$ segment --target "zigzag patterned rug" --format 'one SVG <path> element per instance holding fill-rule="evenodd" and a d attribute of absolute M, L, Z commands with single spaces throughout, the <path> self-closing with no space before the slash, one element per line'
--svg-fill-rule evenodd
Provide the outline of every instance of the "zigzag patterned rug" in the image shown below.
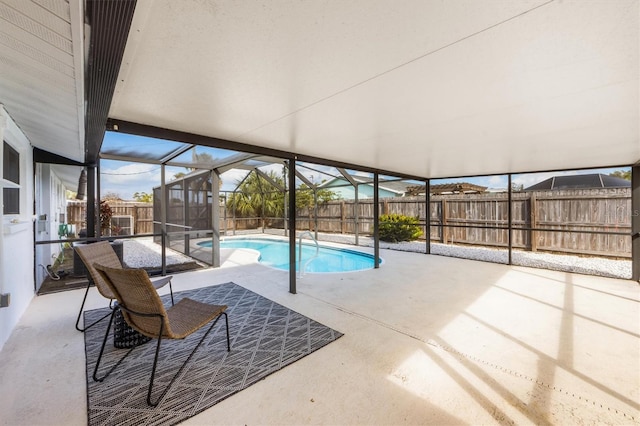
<path fill-rule="evenodd" d="M 224 319 L 220 320 L 196 352 L 170 390 L 157 407 L 153 408 L 146 405 L 146 396 L 156 343 L 155 340 L 136 348 L 112 374 L 102 382 L 94 382 L 92 378 L 93 371 L 108 322 L 108 318 L 85 332 L 85 339 L 89 425 L 173 425 L 187 419 L 288 365 L 338 339 L 342 334 L 317 322 L 233 283 L 174 293 L 176 302 L 183 297 L 215 304 L 227 304 L 232 350 L 227 353 Z M 205 327 L 183 341 L 163 340 L 154 389 L 154 396 L 162 391 L 207 328 Z M 110 338 L 105 349 L 100 371 L 114 364 L 127 349 L 115 349 Z M 108 313 L 108 308 L 84 312 L 85 324 Z M 164 295 L 165 306 L 169 302 Z"/>

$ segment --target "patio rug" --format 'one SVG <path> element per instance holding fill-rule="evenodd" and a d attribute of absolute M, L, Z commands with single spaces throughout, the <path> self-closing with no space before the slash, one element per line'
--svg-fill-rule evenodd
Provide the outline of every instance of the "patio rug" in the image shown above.
<path fill-rule="evenodd" d="M 146 396 L 156 344 L 156 339 L 137 347 L 113 373 L 102 382 L 94 382 L 92 378 L 93 371 L 108 322 L 108 318 L 85 332 L 88 414 L 88 425 L 134 424 L 138 425 L 170 425 L 179 423 L 259 381 L 269 375 L 338 339 L 342 334 L 317 322 L 233 283 L 228 283 L 209 287 L 174 293 L 176 301 L 184 297 L 215 304 L 226 304 L 230 327 L 231 351 L 227 353 L 224 318 L 220 319 L 158 406 L 153 408 L 146 405 Z M 163 340 L 154 387 L 154 396 L 161 393 L 206 329 L 205 327 L 184 340 Z M 113 348 L 111 331 L 100 369 L 102 373 L 117 361 L 126 350 Z M 86 311 L 83 320 L 87 323 L 107 313 L 108 308 Z M 163 296 L 165 306 L 170 305 L 167 296 Z"/>

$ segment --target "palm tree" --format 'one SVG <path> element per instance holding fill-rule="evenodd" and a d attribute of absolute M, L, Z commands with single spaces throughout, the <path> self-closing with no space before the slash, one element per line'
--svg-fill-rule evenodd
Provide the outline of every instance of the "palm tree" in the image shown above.
<path fill-rule="evenodd" d="M 284 194 L 256 172 L 250 172 L 249 176 L 241 183 L 236 192 L 229 197 L 227 201 L 228 208 L 235 211 L 239 216 L 247 217 L 251 216 L 264 218 L 271 217 L 282 217 L 284 213 Z M 272 170 L 268 174 L 269 178 L 284 188 L 284 179 Z"/>

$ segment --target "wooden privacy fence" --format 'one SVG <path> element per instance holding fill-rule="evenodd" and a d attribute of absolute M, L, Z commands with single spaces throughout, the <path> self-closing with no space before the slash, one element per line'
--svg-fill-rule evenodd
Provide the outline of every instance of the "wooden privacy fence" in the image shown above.
<path fill-rule="evenodd" d="M 512 247 L 520 249 L 630 258 L 631 254 L 631 188 L 560 190 L 512 193 Z M 431 240 L 447 243 L 508 247 L 508 193 L 483 193 L 458 195 L 433 195 L 430 201 Z M 313 217 L 314 209 L 304 209 L 299 212 L 296 220 L 298 229 L 316 229 L 321 232 L 354 233 L 356 228 L 356 207 L 358 212 L 357 227 L 361 235 L 371 234 L 373 230 L 373 199 L 359 200 L 357 207 L 353 201 L 333 201 L 317 208 L 318 218 L 316 223 Z M 419 218 L 421 223 L 425 224 L 426 208 L 424 196 L 380 199 L 380 214 L 395 213 Z"/>
<path fill-rule="evenodd" d="M 117 221 L 118 227 L 122 229 L 123 234 L 148 234 L 153 232 L 153 207 L 151 203 L 131 202 L 108 202 L 115 218 L 119 217 L 122 219 Z M 67 223 L 75 225 L 78 231 L 86 228 L 86 201 L 76 201 L 68 200 L 67 209 Z M 132 226 L 133 230 L 126 227 L 129 222 Z M 116 222 L 114 218 L 113 222 Z"/>
<path fill-rule="evenodd" d="M 630 258 L 631 254 L 631 188 L 607 189 L 561 190 L 512 193 L 512 246 L 518 249 Z M 504 247 L 508 247 L 508 193 L 483 193 L 459 195 L 433 195 L 430 201 L 431 240 L 439 242 Z M 371 235 L 373 231 L 373 199 L 362 199 L 357 204 L 352 200 L 333 201 L 317 207 L 317 220 L 314 208 L 298 210 L 295 227 L 300 230 L 316 230 L 320 232 L 352 234 Z M 130 202 L 109 202 L 115 216 L 131 216 L 134 226 L 133 234 L 153 233 L 153 208 L 151 204 Z M 284 228 L 284 218 L 249 218 L 235 217 L 220 205 L 220 230 L 229 234 L 235 230 L 266 228 Z M 421 223 L 425 224 L 426 208 L 424 196 L 380 199 L 380 214 L 395 213 L 419 218 Z M 67 211 L 68 223 L 75 224 L 78 230 L 85 227 L 85 203 L 69 201 Z M 199 225 L 191 229 L 210 229 L 210 208 L 188 213 L 191 222 L 197 216 Z M 187 214 L 176 216 L 181 224 Z"/>

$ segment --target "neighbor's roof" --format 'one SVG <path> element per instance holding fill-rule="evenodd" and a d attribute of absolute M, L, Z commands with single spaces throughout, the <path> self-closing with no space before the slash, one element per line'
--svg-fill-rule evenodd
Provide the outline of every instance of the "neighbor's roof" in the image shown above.
<path fill-rule="evenodd" d="M 479 193 L 487 191 L 487 187 L 473 184 L 466 182 L 462 182 L 458 183 L 450 183 L 429 185 L 430 193 L 436 195 L 444 194 L 467 193 Z M 412 186 L 407 188 L 409 195 L 417 195 L 424 194 L 426 186 L 424 185 L 418 185 L 416 186 Z"/>
<path fill-rule="evenodd" d="M 548 190 L 571 189 L 606 188 L 630 187 L 632 182 L 618 177 L 601 174 L 581 174 L 579 175 L 564 175 L 552 177 L 524 189 L 525 191 Z"/>

